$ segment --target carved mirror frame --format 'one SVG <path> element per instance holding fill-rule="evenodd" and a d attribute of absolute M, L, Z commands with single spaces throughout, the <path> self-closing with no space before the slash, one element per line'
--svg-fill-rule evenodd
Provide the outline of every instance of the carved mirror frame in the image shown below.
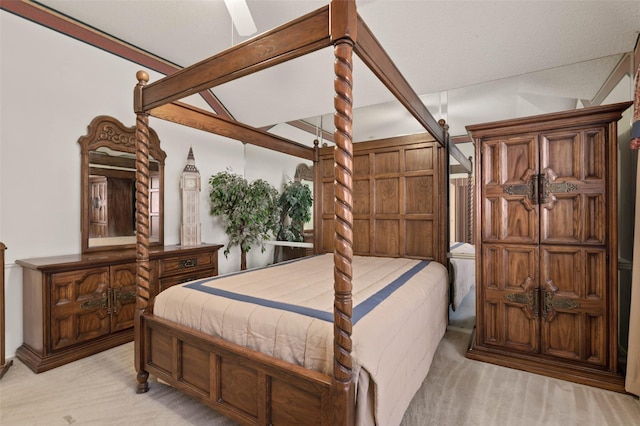
<path fill-rule="evenodd" d="M 128 173 L 131 169 L 130 164 L 133 164 L 134 179 L 135 183 L 136 126 L 128 127 L 124 126 L 119 120 L 110 116 L 102 115 L 94 118 L 89 125 L 87 134 L 79 138 L 78 142 L 81 148 L 81 227 L 82 253 L 102 251 L 111 251 L 135 247 L 135 234 L 129 238 L 96 239 L 91 236 L 91 221 L 90 217 L 92 206 L 101 202 L 98 198 L 92 197 L 92 189 L 89 179 L 100 169 L 96 169 L 96 153 L 99 148 L 115 153 L 123 153 L 123 157 L 113 156 L 114 161 L 130 163 L 124 166 Z M 149 170 L 153 175 L 149 177 L 150 187 L 150 228 L 153 228 L 154 239 L 149 245 L 164 245 L 164 166 L 166 154 L 160 147 L 160 141 L 155 131 L 149 127 L 149 156 L 158 163 L 157 170 Z M 132 208 L 135 209 L 135 191 L 133 190 L 133 204 Z M 120 165 L 108 168 L 120 169 Z"/>

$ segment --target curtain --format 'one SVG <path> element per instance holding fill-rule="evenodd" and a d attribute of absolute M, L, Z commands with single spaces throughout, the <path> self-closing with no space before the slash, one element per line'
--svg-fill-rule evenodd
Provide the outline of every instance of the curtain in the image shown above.
<path fill-rule="evenodd" d="M 452 191 L 450 195 L 453 201 L 453 211 L 450 213 L 455 217 L 454 230 L 454 237 L 452 241 L 461 242 L 473 243 L 473 182 L 471 177 L 467 178 L 454 178 L 450 179 L 452 187 Z"/>
<path fill-rule="evenodd" d="M 637 173 L 635 215 L 635 230 L 633 256 L 632 285 L 629 330 L 629 337 L 626 380 L 625 387 L 628 392 L 640 396 L 640 162 L 638 162 L 638 169 Z M 631 149 L 640 149 L 640 66 L 639 64 L 635 79 L 634 111 L 633 118 L 633 124 L 630 145 Z"/>

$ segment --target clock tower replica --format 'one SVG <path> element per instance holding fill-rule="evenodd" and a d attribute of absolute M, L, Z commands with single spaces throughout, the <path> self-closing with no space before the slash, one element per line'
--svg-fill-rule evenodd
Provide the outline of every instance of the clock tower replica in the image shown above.
<path fill-rule="evenodd" d="M 180 184 L 182 203 L 182 222 L 180 235 L 182 246 L 196 246 L 201 244 L 201 225 L 199 219 L 199 197 L 201 189 L 201 178 L 198 170 L 195 165 L 195 161 L 192 149 L 190 146 L 187 160 L 187 164 L 184 169 L 181 177 Z"/>

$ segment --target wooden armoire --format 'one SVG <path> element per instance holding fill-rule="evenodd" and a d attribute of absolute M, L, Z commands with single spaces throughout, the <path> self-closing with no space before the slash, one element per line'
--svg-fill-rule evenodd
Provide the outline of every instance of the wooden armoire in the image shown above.
<path fill-rule="evenodd" d="M 617 123 L 631 102 L 476 125 L 466 126 L 475 144 L 476 164 L 476 273 L 477 279 L 476 326 L 467 357 L 496 364 L 612 390 L 624 391 L 624 381 L 618 366 L 618 279 L 617 262 L 618 248 L 617 207 Z"/>

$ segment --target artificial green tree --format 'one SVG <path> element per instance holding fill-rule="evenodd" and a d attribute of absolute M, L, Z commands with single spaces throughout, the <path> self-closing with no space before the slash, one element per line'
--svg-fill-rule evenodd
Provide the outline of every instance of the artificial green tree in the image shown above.
<path fill-rule="evenodd" d="M 304 224 L 310 220 L 311 216 L 311 209 L 313 201 L 311 190 L 308 186 L 299 181 L 293 181 L 285 184 L 279 197 L 278 202 L 280 209 L 280 217 L 279 226 L 277 232 L 277 239 L 283 241 L 295 241 L 299 242 L 303 241 L 303 232 Z M 289 222 L 286 221 L 289 217 Z"/>
<path fill-rule="evenodd" d="M 246 270 L 246 255 L 254 244 L 261 244 L 261 250 L 265 250 L 263 242 L 276 234 L 280 212 L 278 201 L 278 191 L 266 181 L 259 179 L 249 182 L 244 177 L 225 171 L 211 176 L 209 180 L 210 190 L 211 214 L 221 217 L 225 232 L 229 237 L 229 242 L 224 251 L 225 257 L 229 254 L 231 247 L 238 245 L 241 250 L 241 270 Z"/>

